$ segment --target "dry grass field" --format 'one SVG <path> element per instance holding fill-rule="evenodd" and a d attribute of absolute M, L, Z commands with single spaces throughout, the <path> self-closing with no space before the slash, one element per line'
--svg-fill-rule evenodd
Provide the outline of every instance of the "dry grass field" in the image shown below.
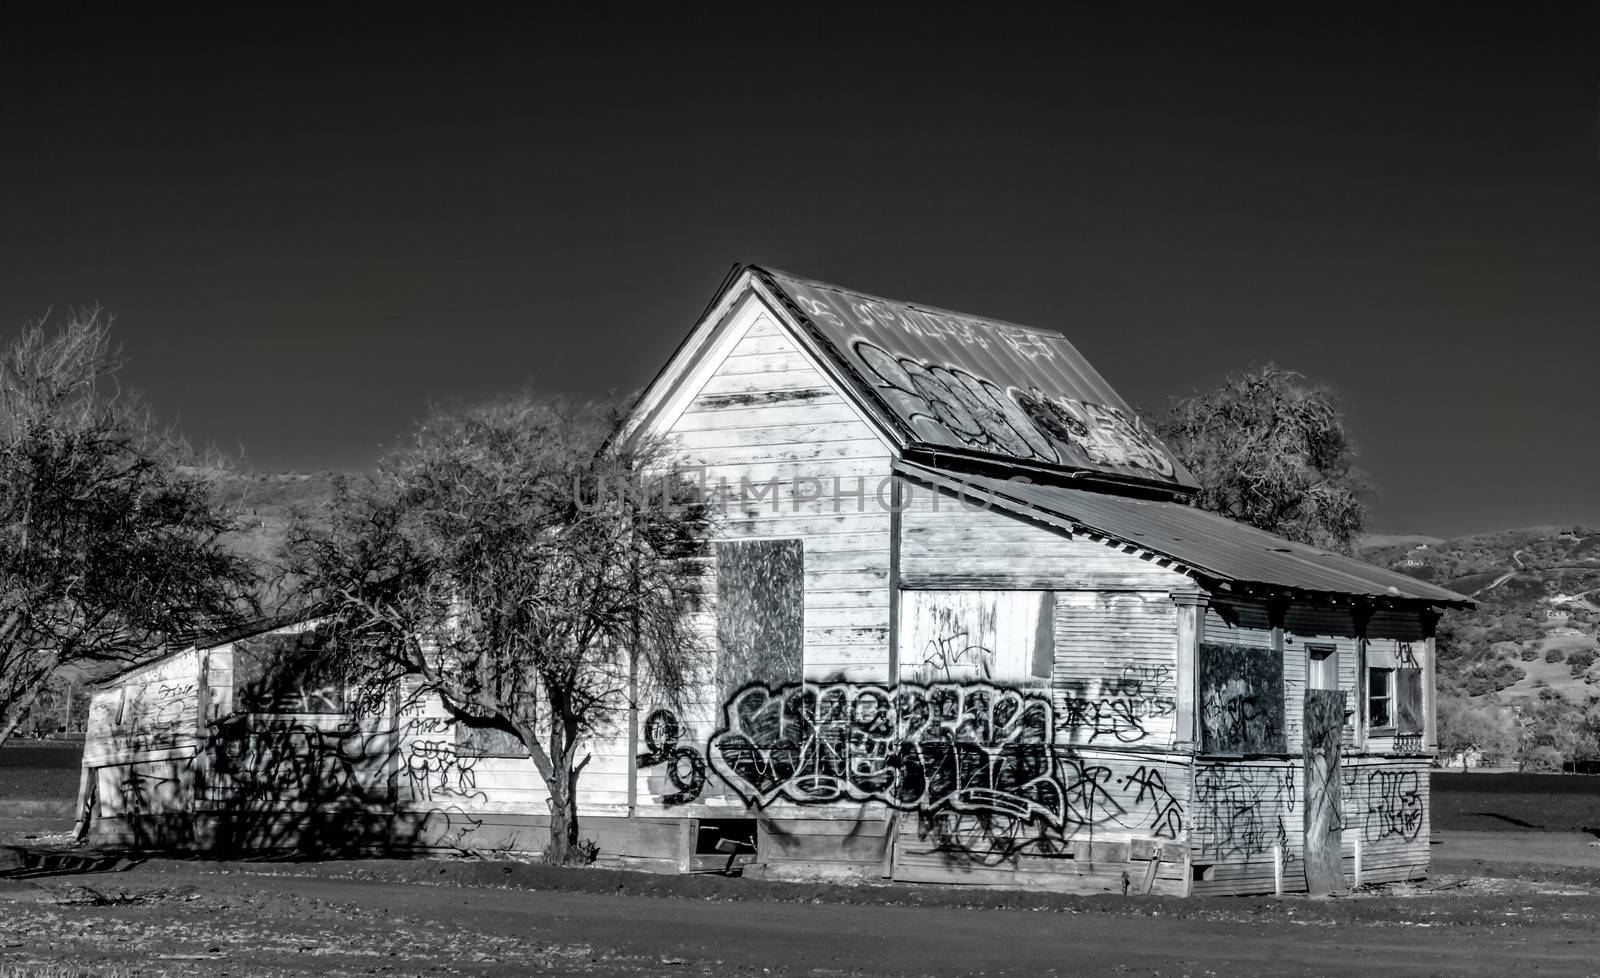
<path fill-rule="evenodd" d="M 67 742 L 28 742 L 9 744 L 0 748 L 0 811 L 11 802 L 62 802 L 70 806 L 78 791 L 83 744 Z"/>

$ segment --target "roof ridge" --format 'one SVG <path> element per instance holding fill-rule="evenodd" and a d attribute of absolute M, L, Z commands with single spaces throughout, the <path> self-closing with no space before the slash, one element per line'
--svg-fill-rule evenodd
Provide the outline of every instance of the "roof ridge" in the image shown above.
<path fill-rule="evenodd" d="M 1023 324 L 989 315 L 940 307 L 917 301 L 893 298 L 834 283 L 799 275 L 785 270 L 752 264 L 747 267 L 761 274 L 788 279 L 797 283 L 826 289 L 873 301 L 912 309 L 925 313 L 962 319 L 982 326 L 998 326 L 1061 339 L 1071 345 L 1071 340 L 1060 330 Z"/>

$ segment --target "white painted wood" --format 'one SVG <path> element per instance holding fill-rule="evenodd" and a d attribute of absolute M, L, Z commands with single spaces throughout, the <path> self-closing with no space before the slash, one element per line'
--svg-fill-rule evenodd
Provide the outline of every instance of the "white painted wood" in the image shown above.
<path fill-rule="evenodd" d="M 1024 685 L 1042 685 L 1048 681 L 1055 654 L 1054 642 L 1053 595 L 1046 591 L 943 590 L 902 592 L 900 657 L 902 678 L 921 683 L 986 681 Z M 1036 671 L 1036 650 L 1046 655 L 1044 667 Z"/>
<path fill-rule="evenodd" d="M 1135 589 L 1168 591 L 1192 585 L 1187 577 L 1108 545 L 1072 536 L 996 509 L 964 507 L 954 494 L 907 480 L 902 517 L 901 582 L 907 588 Z"/>

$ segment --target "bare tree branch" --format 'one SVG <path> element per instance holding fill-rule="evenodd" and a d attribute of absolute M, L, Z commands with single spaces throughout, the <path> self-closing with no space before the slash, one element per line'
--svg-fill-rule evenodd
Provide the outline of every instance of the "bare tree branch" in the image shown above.
<path fill-rule="evenodd" d="M 642 440 L 607 443 L 618 417 L 603 408 L 520 396 L 464 411 L 435 413 L 369 480 L 339 486 L 321 521 L 300 520 L 291 530 L 285 563 L 305 585 L 305 598 L 336 608 L 335 654 L 350 679 L 391 688 L 402 675 L 373 665 L 390 662 L 439 699 L 457 723 L 511 733 L 522 744 L 550 792 L 551 858 L 561 860 L 578 840 L 575 788 L 587 761 L 573 763 L 584 744 L 628 709 L 627 652 L 637 636 L 644 637 L 635 651 L 662 699 L 678 703 L 707 654 L 689 616 L 699 607 L 699 578 L 711 512 L 691 483 L 673 476 L 663 446 Z M 648 482 L 661 487 L 653 498 L 636 488 Z"/>

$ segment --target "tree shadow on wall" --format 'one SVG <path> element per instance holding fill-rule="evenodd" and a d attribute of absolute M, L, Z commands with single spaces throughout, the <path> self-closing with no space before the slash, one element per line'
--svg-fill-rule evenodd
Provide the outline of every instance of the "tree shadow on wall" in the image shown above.
<path fill-rule="evenodd" d="M 195 849 L 215 859 L 267 853 L 279 858 L 321 859 L 392 853 L 397 843 L 393 830 L 395 819 L 395 732 L 391 721 L 366 722 L 341 714 L 237 714 L 213 724 L 195 800 Z"/>

